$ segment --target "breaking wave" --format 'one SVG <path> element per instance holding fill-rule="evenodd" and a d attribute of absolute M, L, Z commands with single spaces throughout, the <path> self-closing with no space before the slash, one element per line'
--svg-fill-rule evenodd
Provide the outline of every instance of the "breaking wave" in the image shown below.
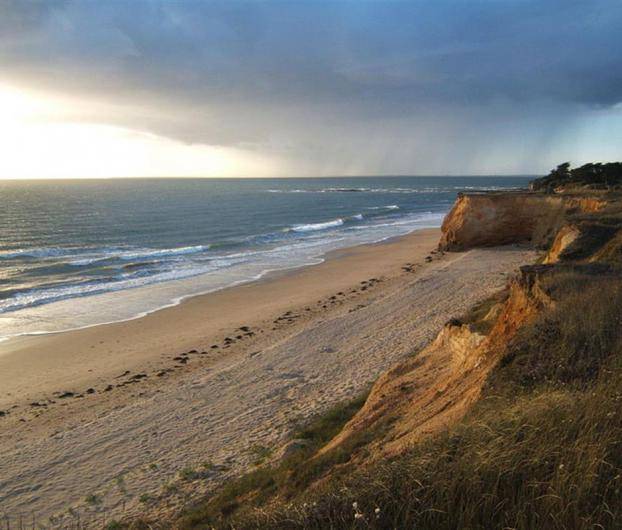
<path fill-rule="evenodd" d="M 340 218 L 334 220 L 325 222 L 317 223 L 295 225 L 289 228 L 288 231 L 299 232 L 310 232 L 314 231 L 323 230 L 340 226 L 344 225 L 344 220 Z"/>

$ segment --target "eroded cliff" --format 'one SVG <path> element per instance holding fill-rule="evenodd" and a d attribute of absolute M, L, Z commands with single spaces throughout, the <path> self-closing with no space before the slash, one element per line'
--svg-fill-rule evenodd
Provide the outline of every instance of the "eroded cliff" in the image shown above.
<path fill-rule="evenodd" d="M 442 224 L 442 236 L 438 247 L 443 250 L 464 250 L 476 247 L 528 242 L 540 247 L 550 244 L 558 229 L 563 225 L 569 214 L 597 212 L 603 209 L 608 203 L 600 196 L 553 195 L 540 193 L 520 192 L 506 193 L 472 193 L 459 195 L 452 209 Z"/>
<path fill-rule="evenodd" d="M 377 456 L 396 454 L 411 444 L 443 429 L 459 420 L 478 398 L 490 371 L 503 356 L 508 345 L 519 329 L 534 318 L 541 309 L 553 303 L 541 282 L 541 276 L 551 269 L 545 266 L 522 267 L 519 275 L 510 282 L 507 296 L 491 298 L 483 307 L 487 310 L 476 316 L 468 315 L 463 319 L 453 320 L 446 324 L 432 343 L 416 355 L 396 365 L 376 382 L 364 406 L 322 452 L 330 451 L 365 432 L 382 432 L 369 446 Z"/>

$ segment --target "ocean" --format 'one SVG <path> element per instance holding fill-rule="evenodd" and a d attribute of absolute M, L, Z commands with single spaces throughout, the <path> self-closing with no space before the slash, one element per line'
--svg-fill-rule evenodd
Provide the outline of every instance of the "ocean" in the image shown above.
<path fill-rule="evenodd" d="M 140 179 L 40 181 L 0 181 L 0 340 L 16 335 L 54 332 L 133 318 L 176 303 L 187 297 L 258 279 L 268 272 L 319 263 L 328 252 L 340 248 L 379 241 L 419 229 L 439 226 L 459 191 L 524 188 L 531 177 L 368 177 L 358 178 L 252 179 Z"/>

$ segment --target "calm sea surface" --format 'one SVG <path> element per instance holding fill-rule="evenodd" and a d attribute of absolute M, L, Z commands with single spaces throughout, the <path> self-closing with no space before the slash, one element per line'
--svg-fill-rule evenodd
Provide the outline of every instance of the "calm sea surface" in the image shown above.
<path fill-rule="evenodd" d="M 524 187 L 531 177 L 466 177 L 462 178 L 386 177 L 380 178 L 282 179 L 146 179 L 63 181 L 0 181 L 0 338 L 27 333 L 50 332 L 127 319 L 170 305 L 185 297 L 256 279 L 269 271 L 318 263 L 329 250 L 377 241 L 425 227 L 438 227 L 459 191 Z"/>

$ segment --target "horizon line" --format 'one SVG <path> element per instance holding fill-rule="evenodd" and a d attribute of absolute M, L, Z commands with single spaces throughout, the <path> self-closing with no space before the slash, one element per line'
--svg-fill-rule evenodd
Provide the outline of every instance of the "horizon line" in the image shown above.
<path fill-rule="evenodd" d="M 8 178 L 0 177 L 0 182 L 37 181 L 57 181 L 112 180 L 162 180 L 166 179 L 175 180 L 270 180 L 281 179 L 285 180 L 308 179 L 364 178 L 454 178 L 461 177 L 466 178 L 489 177 L 507 178 L 530 177 L 535 177 L 544 175 L 544 173 L 532 173 L 504 174 L 486 173 L 478 174 L 474 173 L 468 174 L 383 174 L 357 175 L 339 175 L 297 176 L 253 177 L 241 177 L 221 176 L 217 177 L 185 176 L 137 176 L 125 177 L 121 176 L 107 177 L 42 177 Z"/>

